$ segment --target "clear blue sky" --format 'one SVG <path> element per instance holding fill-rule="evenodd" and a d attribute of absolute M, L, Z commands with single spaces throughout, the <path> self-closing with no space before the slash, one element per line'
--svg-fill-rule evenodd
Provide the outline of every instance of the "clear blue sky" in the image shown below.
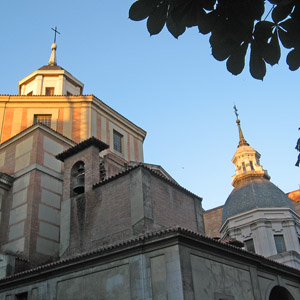
<path fill-rule="evenodd" d="M 236 77 L 227 72 L 225 62 L 218 62 L 213 59 L 207 37 L 199 34 L 196 28 L 190 29 L 176 41 L 165 28 L 160 35 L 150 37 L 147 31 L 145 22 L 134 22 L 128 19 L 128 10 L 133 1 L 127 0 L 111 1 L 93 0 L 54 0 L 50 1 L 32 0 L 12 0 L 0 2 L 0 35 L 1 39 L 0 54 L 1 59 L 0 94 L 18 94 L 17 82 L 49 61 L 53 32 L 50 28 L 57 26 L 61 34 L 57 39 L 58 48 L 57 53 L 58 63 L 85 84 L 84 94 L 93 94 L 148 132 L 144 145 L 144 157 L 146 162 L 162 165 L 181 185 L 203 198 L 203 207 L 207 209 L 224 204 L 232 189 L 231 177 L 234 173 L 234 165 L 230 163 L 238 143 L 238 135 L 233 108 L 234 102 L 239 110 L 242 128 L 246 139 L 252 147 L 261 153 L 261 164 L 269 172 L 272 182 L 286 192 L 298 189 L 300 182 L 300 169 L 294 166 L 297 158 L 297 152 L 294 148 L 300 135 L 299 104 L 299 71 L 293 72 L 289 71 L 284 58 L 273 68 L 269 67 L 267 76 L 263 82 L 252 79 L 248 71 L 248 65 L 240 76 Z"/>

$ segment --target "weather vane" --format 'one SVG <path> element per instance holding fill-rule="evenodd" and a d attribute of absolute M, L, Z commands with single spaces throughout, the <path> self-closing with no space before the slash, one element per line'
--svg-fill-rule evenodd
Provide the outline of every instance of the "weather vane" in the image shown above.
<path fill-rule="evenodd" d="M 57 31 L 57 27 L 55 25 L 55 29 L 51 28 L 55 33 L 54 38 L 54 43 L 56 43 L 56 36 L 57 32 L 59 34 L 61 33 Z"/>
<path fill-rule="evenodd" d="M 235 114 L 237 119 L 238 119 L 239 114 L 238 116 L 238 110 L 235 104 L 234 103 L 234 108 L 233 106 Z"/>

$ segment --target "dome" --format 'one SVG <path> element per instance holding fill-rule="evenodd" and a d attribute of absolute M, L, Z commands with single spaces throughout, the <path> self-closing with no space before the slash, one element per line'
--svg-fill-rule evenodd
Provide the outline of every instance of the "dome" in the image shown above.
<path fill-rule="evenodd" d="M 256 177 L 250 177 L 250 178 L 240 181 L 228 197 L 223 209 L 222 220 L 222 225 L 229 217 L 257 208 L 284 207 L 289 207 L 293 210 L 295 210 L 290 200 L 283 191 L 282 191 L 270 181 L 262 177 L 254 178 Z"/>

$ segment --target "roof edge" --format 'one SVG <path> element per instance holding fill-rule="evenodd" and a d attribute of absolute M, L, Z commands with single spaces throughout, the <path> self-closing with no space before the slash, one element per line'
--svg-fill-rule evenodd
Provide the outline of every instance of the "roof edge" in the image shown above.
<path fill-rule="evenodd" d="M 94 146 L 99 149 L 99 153 L 100 152 L 109 148 L 109 146 L 105 143 L 93 136 L 89 138 L 66 150 L 56 155 L 55 158 L 64 162 L 64 160 L 73 155 L 91 146 Z"/>
<path fill-rule="evenodd" d="M 244 250 L 232 245 L 205 236 L 199 233 L 197 233 L 188 229 L 177 226 L 167 228 L 156 231 L 148 232 L 126 240 L 101 247 L 89 252 L 83 253 L 76 256 L 51 263 L 25 271 L 0 279 L 0 287 L 9 284 L 13 285 L 16 281 L 20 280 L 23 284 L 25 279 L 37 275 L 39 279 L 43 273 L 54 272 L 62 269 L 71 265 L 78 264 L 97 259 L 105 255 L 114 254 L 118 251 L 125 251 L 133 247 L 145 247 L 145 245 L 164 240 L 175 238 L 182 238 L 186 241 L 201 243 L 211 247 L 216 247 L 220 250 L 229 251 L 235 255 L 245 257 L 257 264 L 258 263 L 262 266 L 266 267 L 266 262 L 268 262 L 268 267 L 277 269 L 280 268 L 294 276 L 300 276 L 300 270 L 285 265 L 257 254 Z"/>

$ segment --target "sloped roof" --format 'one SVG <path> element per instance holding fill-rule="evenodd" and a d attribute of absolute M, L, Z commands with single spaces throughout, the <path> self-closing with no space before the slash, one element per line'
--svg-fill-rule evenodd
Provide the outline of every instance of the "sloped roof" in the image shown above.
<path fill-rule="evenodd" d="M 57 65 L 52 65 L 54 66 L 50 65 L 45 65 L 41 67 L 37 70 L 64 70 L 63 68 Z"/>
<path fill-rule="evenodd" d="M 110 182 L 126 175 L 136 169 L 141 168 L 145 169 L 151 172 L 151 174 L 179 189 L 183 192 L 202 201 L 202 198 L 195 194 L 189 191 L 180 185 L 176 182 L 167 177 L 160 172 L 159 172 L 148 167 L 147 164 L 141 163 L 129 168 L 126 170 L 116 174 L 100 182 L 93 185 L 94 189 Z"/>
<path fill-rule="evenodd" d="M 99 152 L 109 148 L 109 147 L 107 144 L 92 136 L 92 137 L 89 138 L 70 148 L 66 150 L 61 153 L 56 155 L 55 157 L 60 160 L 63 161 L 67 158 L 93 145 L 99 149 Z"/>

